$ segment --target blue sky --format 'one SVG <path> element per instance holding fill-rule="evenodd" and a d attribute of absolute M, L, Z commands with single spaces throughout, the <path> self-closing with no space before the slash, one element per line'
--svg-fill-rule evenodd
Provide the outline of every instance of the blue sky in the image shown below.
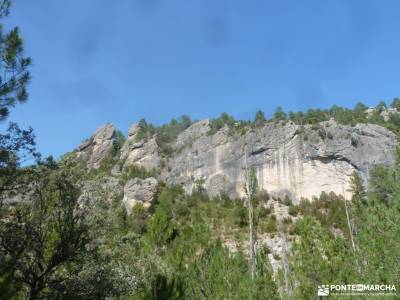
<path fill-rule="evenodd" d="M 115 1 L 87 0 L 82 1 L 16 0 L 10 16 L 5 22 L 8 27 L 18 25 L 26 42 L 26 53 L 35 61 L 32 70 L 33 79 L 29 87 L 30 97 L 28 104 L 19 105 L 12 111 L 9 121 L 16 121 L 23 127 L 32 126 L 36 133 L 39 150 L 44 154 L 59 155 L 74 148 L 83 139 L 91 135 L 100 124 L 112 122 L 125 133 L 130 125 L 143 117 L 156 125 L 166 122 L 185 113 L 196 119 L 218 116 L 223 110 L 241 119 L 253 118 L 255 110 L 261 109 L 270 116 L 278 105 L 288 111 L 330 107 L 334 104 L 352 106 L 359 101 L 371 105 L 400 95 L 400 23 L 399 19 L 400 1 L 337 0 L 333 1 L 199 0 L 119 0 Z"/>

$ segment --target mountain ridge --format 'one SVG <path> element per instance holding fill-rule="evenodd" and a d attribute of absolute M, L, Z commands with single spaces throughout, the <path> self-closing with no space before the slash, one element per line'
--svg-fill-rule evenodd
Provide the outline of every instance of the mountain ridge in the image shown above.
<path fill-rule="evenodd" d="M 91 138 L 80 145 L 75 152 L 77 156 L 85 161 L 89 169 L 96 169 L 109 156 L 113 149 L 116 162 L 113 168 L 114 175 L 118 175 L 129 166 L 142 167 L 148 171 L 154 171 L 157 179 L 168 184 L 182 185 L 189 194 L 200 182 L 211 197 L 217 196 L 221 193 L 226 193 L 232 198 L 243 196 L 245 160 L 247 156 L 249 167 L 255 167 L 260 188 L 278 197 L 290 196 L 296 204 L 303 198 L 317 197 L 323 192 L 333 192 L 348 199 L 352 196 L 349 191 L 350 179 L 353 172 L 357 172 L 366 180 L 370 169 L 376 165 L 391 166 L 394 162 L 394 156 L 397 139 L 394 133 L 379 125 L 367 123 L 358 123 L 353 126 L 340 124 L 332 118 L 326 121 L 303 125 L 296 124 L 291 120 L 277 120 L 263 123 L 256 126 L 245 125 L 237 128 L 225 124 L 213 133 L 211 121 L 207 119 L 194 122 L 179 132 L 173 140 L 168 142 L 168 153 L 163 152 L 159 140 L 160 133 L 153 132 L 143 138 L 142 128 L 147 125 L 139 122 L 131 126 L 126 140 L 122 141 L 115 126 L 111 124 L 100 126 Z M 119 148 L 114 150 L 119 142 Z"/>

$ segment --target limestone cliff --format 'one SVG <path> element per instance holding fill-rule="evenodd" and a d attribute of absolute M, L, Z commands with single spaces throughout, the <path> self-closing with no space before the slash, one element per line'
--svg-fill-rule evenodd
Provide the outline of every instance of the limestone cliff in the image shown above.
<path fill-rule="evenodd" d="M 377 165 L 390 165 L 394 163 L 394 152 L 396 144 L 396 137 L 392 132 L 380 126 L 372 124 L 358 124 L 354 126 L 341 125 L 332 120 L 315 125 L 299 126 L 290 121 L 283 122 L 270 122 L 260 127 L 248 127 L 246 132 L 233 131 L 226 127 L 210 135 L 209 120 L 202 120 L 193 124 L 179 135 L 171 146 L 173 150 L 172 155 L 166 156 L 161 154 L 155 137 L 140 141 L 137 137 L 139 126 L 135 123 L 129 131 L 127 139 L 121 150 L 120 160 L 125 166 L 138 165 L 148 169 L 157 169 L 159 180 L 172 184 L 181 184 L 189 193 L 200 181 L 211 196 L 226 192 L 232 197 L 243 196 L 244 176 L 245 165 L 256 168 L 259 186 L 270 193 L 279 195 L 288 194 L 296 201 L 303 197 L 310 199 L 314 196 L 319 196 L 322 191 L 343 194 L 349 199 L 349 179 L 353 171 L 357 171 L 366 179 L 372 166 Z M 105 134 L 96 133 L 90 140 L 89 146 L 80 147 L 77 154 L 86 153 L 89 167 L 97 167 L 114 135 L 111 129 L 107 129 Z M 90 151 L 84 150 L 90 147 Z"/>
<path fill-rule="evenodd" d="M 99 127 L 91 138 L 82 142 L 78 148 L 78 157 L 82 158 L 86 160 L 89 168 L 98 168 L 99 164 L 107 155 L 113 145 L 113 141 L 116 139 L 117 133 L 115 126 L 111 124 L 107 124 Z"/>

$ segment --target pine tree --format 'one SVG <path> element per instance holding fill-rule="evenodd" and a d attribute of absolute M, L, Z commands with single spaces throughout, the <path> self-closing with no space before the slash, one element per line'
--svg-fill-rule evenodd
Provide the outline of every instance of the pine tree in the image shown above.
<path fill-rule="evenodd" d="M 278 107 L 275 112 L 273 116 L 274 120 L 278 121 L 279 120 L 286 120 L 287 116 L 285 112 L 283 111 L 282 107 Z"/>
<path fill-rule="evenodd" d="M 266 119 L 263 111 L 259 110 L 256 113 L 254 122 L 256 126 L 263 126 L 266 121 Z"/>
<path fill-rule="evenodd" d="M 356 203 L 363 202 L 365 202 L 366 194 L 366 193 L 363 180 L 361 176 L 355 171 L 354 171 L 351 177 L 350 182 L 350 190 L 349 190 L 352 194 L 352 201 Z"/>
<path fill-rule="evenodd" d="M 29 82 L 31 77 L 28 69 L 31 64 L 31 59 L 24 55 L 24 50 L 23 41 L 20 35 L 18 26 L 9 31 L 5 31 L 4 26 L 0 24 L 0 105 L 0 121 L 5 119 L 9 114 L 9 108 L 14 107 L 17 102 L 25 102 L 28 97 L 26 87 Z M 10 0 L 0 0 L 0 19 L 8 16 L 11 5 L 12 4 Z"/>

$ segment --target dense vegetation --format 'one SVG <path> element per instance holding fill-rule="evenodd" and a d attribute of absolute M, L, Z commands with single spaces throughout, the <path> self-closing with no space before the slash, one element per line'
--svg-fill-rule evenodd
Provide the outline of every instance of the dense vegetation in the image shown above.
<path fill-rule="evenodd" d="M 246 189 L 247 199 L 231 199 L 223 194 L 210 200 L 199 181 L 191 194 L 185 194 L 181 187 L 160 184 L 154 207 L 148 210 L 137 204 L 130 213 L 121 206 L 122 194 L 107 183 L 117 159 L 123 138 L 119 137 L 109 156 L 97 170 L 87 170 L 84 162 L 78 160 L 72 155 L 67 155 L 57 162 L 51 158 L 43 159 L 35 148 L 35 140 L 32 129 L 24 130 L 12 123 L 0 136 L 0 299 L 315 299 L 317 286 L 323 284 L 370 283 L 400 285 L 400 149 L 396 165 L 391 168 L 377 167 L 371 171 L 367 191 L 362 180 L 356 173 L 352 178 L 353 197 L 350 202 L 332 193 L 313 199 L 304 199 L 296 206 L 289 197 L 275 198 L 257 189 L 257 182 L 250 175 Z M 16 102 L 25 100 L 30 60 L 23 55 L 22 41 L 16 29 L 8 33 L 1 32 L 1 68 L 6 77 L 0 80 L 5 83 L 0 90 L 0 119 L 5 119 Z M 397 114 L 390 114 L 387 122 L 383 118 L 384 102 L 368 116 L 364 105 L 358 104 L 353 110 L 336 107 L 329 109 L 286 114 L 282 109 L 278 109 L 271 122 L 290 120 L 299 124 L 315 124 L 333 117 L 340 123 L 370 122 L 380 124 L 398 132 L 400 120 Z M 141 120 L 138 139 L 148 139 L 154 136 L 166 156 L 171 150 L 170 145 L 192 122 L 187 116 L 157 128 Z M 238 122 L 226 114 L 211 121 L 211 134 L 226 126 L 230 130 L 243 132 L 253 126 L 262 126 L 267 121 L 263 113 L 258 111 L 254 122 Z M 131 178 L 155 176 L 155 172 L 134 166 L 123 170 L 119 178 L 122 184 Z M 291 251 L 276 252 L 265 243 L 276 238 L 291 243 Z M 7 16 L 11 1 L 0 0 L 0 17 Z M 391 107 L 399 109 L 400 100 L 394 99 Z M 255 240 L 254 247 L 249 247 L 249 235 Z M 21 165 L 27 160 L 33 161 L 29 168 Z M 274 274 L 270 260 L 278 267 Z M 10 205 L 9 199 L 19 200 Z"/>
<path fill-rule="evenodd" d="M 180 133 L 189 127 L 193 123 L 188 115 L 182 115 L 178 120 L 172 119 L 169 124 L 167 124 L 157 127 L 153 125 L 148 123 L 142 118 L 139 122 L 139 131 L 136 137 L 139 140 L 147 140 L 155 135 L 156 142 L 158 145 L 161 153 L 165 155 L 170 155 L 173 150 L 171 147 L 171 143 L 175 141 L 179 133 Z"/>
<path fill-rule="evenodd" d="M 287 197 L 282 199 L 270 197 L 265 191 L 258 191 L 253 198 L 256 247 L 256 276 L 252 278 L 248 257 L 248 213 L 242 199 L 230 199 L 225 194 L 210 200 L 199 182 L 192 194 L 185 194 L 181 187 L 160 185 L 155 206 L 150 211 L 137 204 L 129 216 L 121 205 L 122 196 L 102 183 L 102 179 L 110 175 L 110 170 L 103 169 L 103 174 L 87 172 L 84 165 L 68 156 L 58 163 L 49 159 L 27 169 L 18 176 L 21 185 L 29 178 L 30 184 L 34 183 L 34 191 L 29 193 L 29 201 L 12 206 L 3 205 L 1 209 L 0 242 L 0 291 L 5 299 L 31 298 L 86 299 L 118 298 L 129 299 L 275 299 L 315 299 L 316 286 L 327 283 L 338 284 L 360 282 L 399 284 L 400 230 L 400 203 L 399 164 L 392 168 L 378 167 L 371 171 L 369 190 L 365 190 L 362 179 L 354 173 L 352 181 L 353 200 L 346 204 L 343 197 L 325 193 L 311 201 L 304 199 L 297 206 Z M 293 244 L 289 253 L 275 253 L 262 241 L 281 237 Z M 125 176 L 146 178 L 152 174 L 134 166 Z M 282 266 L 274 276 L 268 258 L 270 254 Z M 89 193 L 81 194 L 82 182 L 93 182 L 94 186 Z M 274 211 L 278 207 L 286 207 L 289 214 L 282 218 Z"/>
<path fill-rule="evenodd" d="M 210 129 L 208 134 L 212 135 L 224 128 L 227 128 L 230 134 L 244 134 L 252 128 L 263 126 L 268 123 L 284 122 L 291 121 L 298 125 L 304 126 L 309 125 L 317 127 L 319 123 L 333 119 L 340 124 L 354 126 L 358 123 L 368 123 L 377 124 L 387 128 L 400 136 L 400 98 L 394 98 L 389 106 L 383 101 L 379 102 L 378 105 L 370 110 L 367 106 L 360 102 L 355 105 L 353 109 L 342 107 L 335 105 L 328 109 L 308 109 L 307 111 L 291 112 L 286 113 L 281 107 L 278 107 L 273 115 L 270 119 L 266 118 L 264 112 L 260 110 L 256 112 L 255 116 L 253 121 L 237 120 L 232 116 L 224 112 L 217 118 L 210 119 Z M 180 133 L 194 123 L 186 114 L 177 120 L 173 118 L 170 123 L 158 127 L 148 123 L 144 119 L 140 120 L 139 125 L 140 129 L 137 135 L 137 140 L 146 140 L 155 137 L 157 143 L 160 148 L 161 153 L 167 156 L 173 151 L 172 144 Z"/>

